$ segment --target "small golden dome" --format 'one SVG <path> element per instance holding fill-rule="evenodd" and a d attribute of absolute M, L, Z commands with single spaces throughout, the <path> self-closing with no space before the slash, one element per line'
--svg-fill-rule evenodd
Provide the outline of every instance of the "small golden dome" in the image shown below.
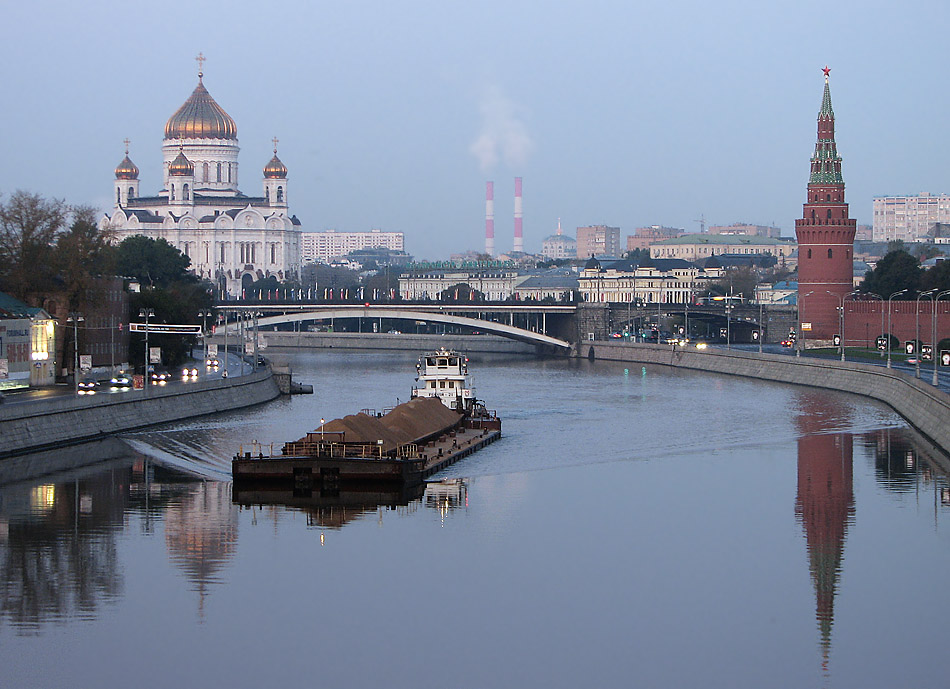
<path fill-rule="evenodd" d="M 171 176 L 194 176 L 194 164 L 188 160 L 181 149 L 180 150 L 178 156 L 169 164 L 168 173 Z"/>
<path fill-rule="evenodd" d="M 124 158 L 115 169 L 115 175 L 116 179 L 129 180 L 137 180 L 139 175 L 139 170 L 126 153 Z"/>
<path fill-rule="evenodd" d="M 168 120 L 165 127 L 165 139 L 192 139 L 196 138 L 225 139 L 237 139 L 236 123 L 216 102 L 203 85 L 199 73 L 199 82 L 194 91 L 180 108 Z"/>
<path fill-rule="evenodd" d="M 263 173 L 265 178 L 272 179 L 283 179 L 287 177 L 288 171 L 286 167 L 277 156 L 276 151 L 273 157 L 264 168 Z"/>

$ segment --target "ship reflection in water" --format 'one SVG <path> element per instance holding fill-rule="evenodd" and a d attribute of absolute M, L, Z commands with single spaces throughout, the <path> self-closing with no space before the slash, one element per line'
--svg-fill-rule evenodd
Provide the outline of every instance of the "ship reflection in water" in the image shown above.
<path fill-rule="evenodd" d="M 420 505 L 439 510 L 443 519 L 449 510 L 468 507 L 467 485 L 463 479 L 448 479 L 415 485 L 385 484 L 375 486 L 362 483 L 349 486 L 343 484 L 334 490 L 274 488 L 266 484 L 234 486 L 232 490 L 232 502 L 244 509 L 256 510 L 268 506 L 280 506 L 304 512 L 307 518 L 307 525 L 324 529 L 339 529 L 351 522 L 372 514 L 381 520 L 383 511 L 393 511 L 400 515 L 406 515 L 415 512 Z"/>

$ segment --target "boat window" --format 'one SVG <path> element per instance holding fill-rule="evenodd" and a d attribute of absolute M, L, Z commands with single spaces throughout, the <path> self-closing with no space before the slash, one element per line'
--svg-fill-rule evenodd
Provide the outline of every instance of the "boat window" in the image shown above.
<path fill-rule="evenodd" d="M 436 362 L 435 358 L 429 356 L 426 360 L 426 364 L 429 366 L 435 366 Z"/>
<path fill-rule="evenodd" d="M 449 359 L 449 365 L 454 367 L 458 365 L 458 359 L 453 357 L 454 358 Z"/>
<path fill-rule="evenodd" d="M 440 388 L 445 388 L 445 385 L 446 381 L 439 381 L 440 385 Z"/>
<path fill-rule="evenodd" d="M 437 387 L 435 381 L 429 381 L 428 383 L 428 387 L 433 388 Z"/>
<path fill-rule="evenodd" d="M 438 361 L 438 366 L 441 367 L 446 367 L 447 365 L 447 359 L 441 357 Z"/>

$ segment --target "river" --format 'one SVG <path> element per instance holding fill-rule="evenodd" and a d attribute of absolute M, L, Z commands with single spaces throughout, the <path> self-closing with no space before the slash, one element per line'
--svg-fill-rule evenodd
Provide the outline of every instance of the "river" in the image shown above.
<path fill-rule="evenodd" d="M 950 569 L 950 485 L 901 418 L 884 406 L 856 396 L 713 375 L 582 360 L 539 360 L 510 356 L 471 357 L 477 392 L 504 419 L 503 439 L 440 473 L 421 495 L 342 496 L 266 505 L 231 491 L 229 460 L 244 442 L 282 443 L 318 426 L 319 420 L 405 401 L 413 380 L 415 355 L 334 351 L 293 355 L 294 379 L 314 385 L 315 395 L 287 398 L 256 408 L 132 434 L 115 443 L 62 450 L 83 453 L 89 465 L 0 486 L 0 687 L 324 686 L 329 687 L 942 687 L 950 673 L 943 634 L 950 626 L 946 574 Z"/>

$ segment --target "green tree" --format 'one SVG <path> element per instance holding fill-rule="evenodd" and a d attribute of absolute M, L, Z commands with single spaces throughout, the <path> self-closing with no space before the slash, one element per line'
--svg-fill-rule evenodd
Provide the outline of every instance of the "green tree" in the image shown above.
<path fill-rule="evenodd" d="M 755 289 L 759 282 L 757 270 L 749 265 L 740 267 L 727 269 L 718 280 L 712 283 L 707 291 L 709 295 L 718 296 L 731 295 L 740 296 L 746 301 L 752 301 L 755 296 Z"/>
<path fill-rule="evenodd" d="M 934 266 L 924 271 L 921 276 L 920 281 L 920 289 L 924 291 L 932 289 L 936 289 L 939 291 L 950 290 L 950 259 L 940 261 Z"/>
<path fill-rule="evenodd" d="M 189 271 L 190 259 L 162 238 L 156 240 L 138 235 L 125 238 L 115 249 L 114 263 L 116 273 L 121 276 L 137 279 L 141 284 L 156 288 L 164 288 L 175 282 L 197 282 L 198 278 Z"/>
<path fill-rule="evenodd" d="M 882 258 L 873 269 L 867 273 L 861 285 L 861 291 L 876 293 L 886 299 L 893 293 L 907 289 L 902 298 L 915 298 L 921 279 L 921 269 L 918 260 L 905 251 L 897 250 L 889 253 Z"/>
<path fill-rule="evenodd" d="M 94 287 L 96 277 L 113 274 L 113 259 L 115 253 L 109 243 L 112 234 L 100 230 L 95 220 L 96 212 L 92 207 L 81 206 L 72 209 L 73 221 L 68 230 L 58 236 L 55 247 L 55 264 L 71 309 L 79 309 L 86 298 L 87 293 Z"/>
<path fill-rule="evenodd" d="M 58 236 L 63 230 L 67 218 L 68 208 L 63 200 L 48 199 L 19 189 L 4 203 L 0 203 L 0 290 L 24 300 L 29 293 L 48 290 L 55 276 L 54 245 Z"/>
<path fill-rule="evenodd" d="M 650 250 L 647 248 L 637 248 L 625 253 L 624 258 L 639 264 L 650 259 Z"/>

